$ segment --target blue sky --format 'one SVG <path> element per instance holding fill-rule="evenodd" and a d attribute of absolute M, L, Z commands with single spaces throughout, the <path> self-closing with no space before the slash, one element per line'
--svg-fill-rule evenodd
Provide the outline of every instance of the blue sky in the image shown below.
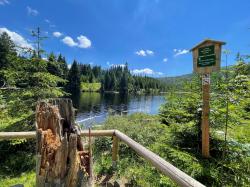
<path fill-rule="evenodd" d="M 70 65 L 74 59 L 81 63 L 89 63 L 107 68 L 115 64 L 123 64 L 127 61 L 130 69 L 137 73 L 143 73 L 153 76 L 172 76 L 186 74 L 192 72 L 192 55 L 187 51 L 196 44 L 206 38 L 221 40 L 228 43 L 223 47 L 231 51 L 229 58 L 229 64 L 233 64 L 237 52 L 244 54 L 249 54 L 250 44 L 250 0 L 211 0 L 207 1 L 197 0 L 90 0 L 45 0 L 41 1 L 15 0 L 0 0 L 0 32 L 8 31 L 17 44 L 23 46 L 32 46 L 32 37 L 30 37 L 30 31 L 38 26 L 42 28 L 43 34 L 49 37 L 43 44 L 44 48 L 47 52 L 62 53 L 66 58 Z M 224 56 L 222 59 L 222 65 L 225 65 Z"/>

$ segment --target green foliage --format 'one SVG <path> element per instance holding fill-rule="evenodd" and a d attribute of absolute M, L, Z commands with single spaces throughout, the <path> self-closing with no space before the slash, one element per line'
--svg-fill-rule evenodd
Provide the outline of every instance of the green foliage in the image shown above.
<path fill-rule="evenodd" d="M 63 76 L 59 75 L 60 69 L 54 58 L 51 55 L 50 61 L 43 60 L 35 54 L 30 58 L 26 56 L 24 57 L 18 56 L 15 49 L 16 47 L 7 35 L 4 32 L 0 37 L 0 61 L 1 65 L 0 72 L 0 80 L 1 84 L 0 95 L 0 131 L 26 131 L 35 130 L 34 122 L 35 118 L 34 111 L 37 100 L 47 98 L 64 96 L 65 94 L 62 88 L 57 85 L 64 85 L 66 82 Z M 34 152 L 35 142 L 26 140 L 14 140 L 10 141 L 0 141 L 0 186 L 8 186 L 22 183 L 28 186 L 34 186 L 35 182 L 34 177 L 35 161 Z M 54 69 L 50 69 L 55 66 L 59 69 Z"/>
<path fill-rule="evenodd" d="M 2 187 L 6 187 L 13 186 L 18 184 L 22 184 L 26 187 L 34 187 L 36 183 L 36 175 L 35 171 L 29 171 L 31 172 L 26 172 L 20 173 L 22 174 L 16 177 L 12 177 L 0 178 L 0 186 Z"/>
<path fill-rule="evenodd" d="M 6 32 L 3 32 L 0 36 L 0 69 L 7 67 L 9 62 L 8 57 L 8 55 L 16 55 L 16 51 L 15 46 L 13 42 L 10 38 Z"/>
<path fill-rule="evenodd" d="M 104 77 L 102 81 L 102 90 L 105 91 L 115 91 L 123 93 L 129 92 L 132 93 L 142 93 L 140 92 L 147 93 L 165 91 L 165 84 L 160 81 L 160 80 L 150 77 L 136 76 L 131 74 L 128 69 L 128 64 L 124 65 L 126 66 L 113 66 L 109 69 L 104 72 Z"/>
<path fill-rule="evenodd" d="M 68 76 L 67 91 L 71 93 L 79 93 L 80 91 L 81 84 L 80 77 L 80 72 L 79 67 L 76 61 L 74 61 L 69 71 Z"/>
<path fill-rule="evenodd" d="M 200 152 L 197 147 L 197 139 L 191 136 L 195 134 L 192 130 L 196 129 L 196 125 L 191 123 L 177 126 L 173 124 L 168 126 L 161 124 L 157 116 L 152 116 L 144 114 L 134 114 L 126 117 L 116 116 L 109 117 L 107 121 L 99 128 L 104 129 L 117 129 L 124 133 L 136 141 L 154 152 L 178 168 L 207 186 L 248 186 L 250 183 L 250 172 L 249 168 L 250 154 L 250 147 L 246 145 L 238 143 L 234 141 L 229 141 L 228 150 L 228 155 L 225 159 L 221 157 L 222 151 L 224 147 L 224 142 L 218 137 L 213 137 L 211 143 L 211 147 L 213 158 L 208 160 L 201 157 Z M 139 156 L 130 148 L 120 141 L 119 152 L 119 161 L 116 171 L 116 177 L 120 178 L 124 177 L 134 186 L 176 186 L 168 177 L 163 175 Z M 96 138 L 94 147 L 95 171 L 98 175 L 103 175 L 112 174 L 111 167 L 111 158 L 112 142 L 111 138 Z M 250 122 L 247 126 L 250 127 Z M 235 136 L 231 136 L 233 139 Z"/>
<path fill-rule="evenodd" d="M 82 82 L 81 85 L 81 91 L 86 92 L 99 92 L 101 88 L 101 83 L 88 83 Z"/>
<path fill-rule="evenodd" d="M 249 147 L 247 143 L 248 138 L 239 137 L 239 135 L 245 135 L 240 129 L 246 128 L 247 131 L 249 124 L 248 118 L 249 114 L 249 109 L 248 111 L 250 92 L 249 80 L 249 63 L 241 61 L 234 66 L 222 69 L 221 73 L 213 73 L 212 76 L 210 114 L 210 119 L 211 135 L 210 139 L 211 143 L 211 155 L 213 158 L 207 163 L 201 160 L 198 162 L 205 164 L 207 169 L 203 170 L 205 171 L 203 175 L 196 177 L 202 181 L 208 180 L 212 182 L 206 185 L 210 186 L 220 186 L 224 185 L 235 186 L 242 186 L 249 185 L 250 181 L 249 160 Z M 201 96 L 201 87 L 199 78 L 194 81 L 195 76 L 192 77 L 193 81 L 189 84 L 182 82 L 185 92 L 174 95 L 170 93 L 167 98 L 167 102 L 161 107 L 160 113 L 161 121 L 170 126 L 171 126 L 171 139 L 173 139 L 169 142 L 177 148 L 198 156 L 195 157 L 200 157 L 201 147 Z M 247 121 L 248 125 L 241 122 Z M 218 165 L 218 168 L 214 168 L 214 165 Z"/>
<path fill-rule="evenodd" d="M 201 80 L 199 75 L 193 75 L 188 81 L 182 80 L 181 84 L 182 92 L 176 94 L 175 90 L 167 95 L 166 103 L 161 107 L 159 119 L 165 126 L 159 123 L 158 119 L 154 117 L 140 114 L 136 114 L 126 117 L 110 117 L 101 128 L 110 129 L 118 129 L 128 135 L 136 141 L 153 151 L 177 167 L 207 186 L 250 186 L 250 172 L 249 168 L 250 158 L 249 135 L 248 130 L 250 126 L 249 117 L 249 99 L 250 95 L 249 78 L 249 63 L 241 61 L 234 66 L 223 70 L 219 73 L 212 74 L 210 123 L 211 131 L 210 143 L 211 155 L 211 159 L 203 159 L 201 155 L 201 114 L 202 110 L 201 89 Z M 119 176 L 125 176 L 135 186 L 173 186 L 167 177 L 162 176 L 139 157 L 128 147 L 121 143 L 119 152 L 120 158 L 118 169 Z M 105 153 L 106 156 L 111 150 L 112 143 L 109 138 L 95 141 L 95 155 Z M 99 174 L 106 174 L 100 168 L 105 167 L 98 164 L 99 161 L 107 160 L 108 156 L 103 157 L 97 157 L 97 164 Z M 224 134 L 223 132 L 227 117 L 228 129 Z M 223 136 L 227 136 L 226 143 Z M 229 112 L 227 114 L 227 105 Z"/>
<path fill-rule="evenodd" d="M 149 148 L 155 144 L 158 140 L 159 136 L 167 133 L 168 131 L 167 127 L 158 123 L 156 117 L 143 114 L 135 114 L 128 117 L 117 117 L 119 116 L 110 117 L 100 129 L 117 129 L 125 133 L 136 141 Z M 133 186 L 148 186 L 151 184 L 157 184 L 154 186 L 159 186 L 160 182 L 163 187 L 165 183 L 166 184 L 173 184 L 168 178 L 163 176 L 146 162 L 136 155 L 134 151 L 124 144 L 120 143 L 119 151 L 119 155 L 120 159 L 119 164 L 117 168 L 118 176 L 128 179 L 130 184 L 133 184 Z M 95 172 L 97 172 L 97 175 L 103 175 L 110 174 L 110 167 L 112 166 L 111 157 L 112 140 L 109 138 L 97 138 L 95 141 L 94 152 L 94 156 L 96 161 L 95 168 Z"/>
<path fill-rule="evenodd" d="M 34 148 L 35 146 L 35 142 L 34 140 L 30 141 L 26 140 L 13 140 L 11 141 L 1 141 L 0 144 L 0 150 L 1 148 L 0 156 L 1 160 L 0 177 L 0 186 L 6 186 L 20 184 L 20 183 L 24 184 L 28 186 L 34 186 L 35 182 L 35 152 Z"/>

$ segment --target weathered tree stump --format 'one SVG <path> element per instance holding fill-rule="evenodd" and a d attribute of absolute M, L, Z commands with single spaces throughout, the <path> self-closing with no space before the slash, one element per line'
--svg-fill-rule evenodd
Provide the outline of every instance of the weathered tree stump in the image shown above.
<path fill-rule="evenodd" d="M 89 156 L 89 152 L 83 150 L 80 134 L 80 128 L 74 123 L 74 111 L 71 99 L 52 99 L 41 101 L 37 104 L 36 113 L 37 139 L 37 155 L 36 178 L 36 187 L 59 186 L 71 187 L 80 186 L 89 186 L 88 181 L 90 175 Z"/>

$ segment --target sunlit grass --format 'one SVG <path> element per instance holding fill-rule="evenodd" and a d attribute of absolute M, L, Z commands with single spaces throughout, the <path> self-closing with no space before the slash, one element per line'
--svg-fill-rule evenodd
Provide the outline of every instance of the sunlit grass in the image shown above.
<path fill-rule="evenodd" d="M 0 178 L 0 186 L 3 187 L 7 187 L 19 184 L 23 184 L 26 187 L 34 187 L 35 185 L 36 176 L 35 171 L 28 171 L 30 172 L 25 172 L 20 175 L 20 176 L 15 177 L 11 178 L 13 177 Z"/>
<path fill-rule="evenodd" d="M 101 87 L 101 83 L 88 83 L 82 82 L 81 85 L 81 90 L 83 91 L 96 92 L 100 91 Z"/>
<path fill-rule="evenodd" d="M 241 124 L 239 125 L 232 126 L 232 127 L 228 129 L 228 133 L 229 137 L 230 138 L 234 139 L 240 142 L 241 143 L 250 143 L 250 120 L 243 120 Z"/>

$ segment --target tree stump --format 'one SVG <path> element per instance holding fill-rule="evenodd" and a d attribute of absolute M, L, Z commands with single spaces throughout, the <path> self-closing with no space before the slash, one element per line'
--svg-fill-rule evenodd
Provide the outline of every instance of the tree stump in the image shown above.
<path fill-rule="evenodd" d="M 83 150 L 83 146 L 80 135 L 80 129 L 74 121 L 74 111 L 71 99 L 52 99 L 40 101 L 37 105 L 36 112 L 37 141 L 37 153 L 36 176 L 36 187 L 59 186 L 71 187 L 80 186 L 89 186 L 90 167 L 89 162 L 89 152 Z"/>

